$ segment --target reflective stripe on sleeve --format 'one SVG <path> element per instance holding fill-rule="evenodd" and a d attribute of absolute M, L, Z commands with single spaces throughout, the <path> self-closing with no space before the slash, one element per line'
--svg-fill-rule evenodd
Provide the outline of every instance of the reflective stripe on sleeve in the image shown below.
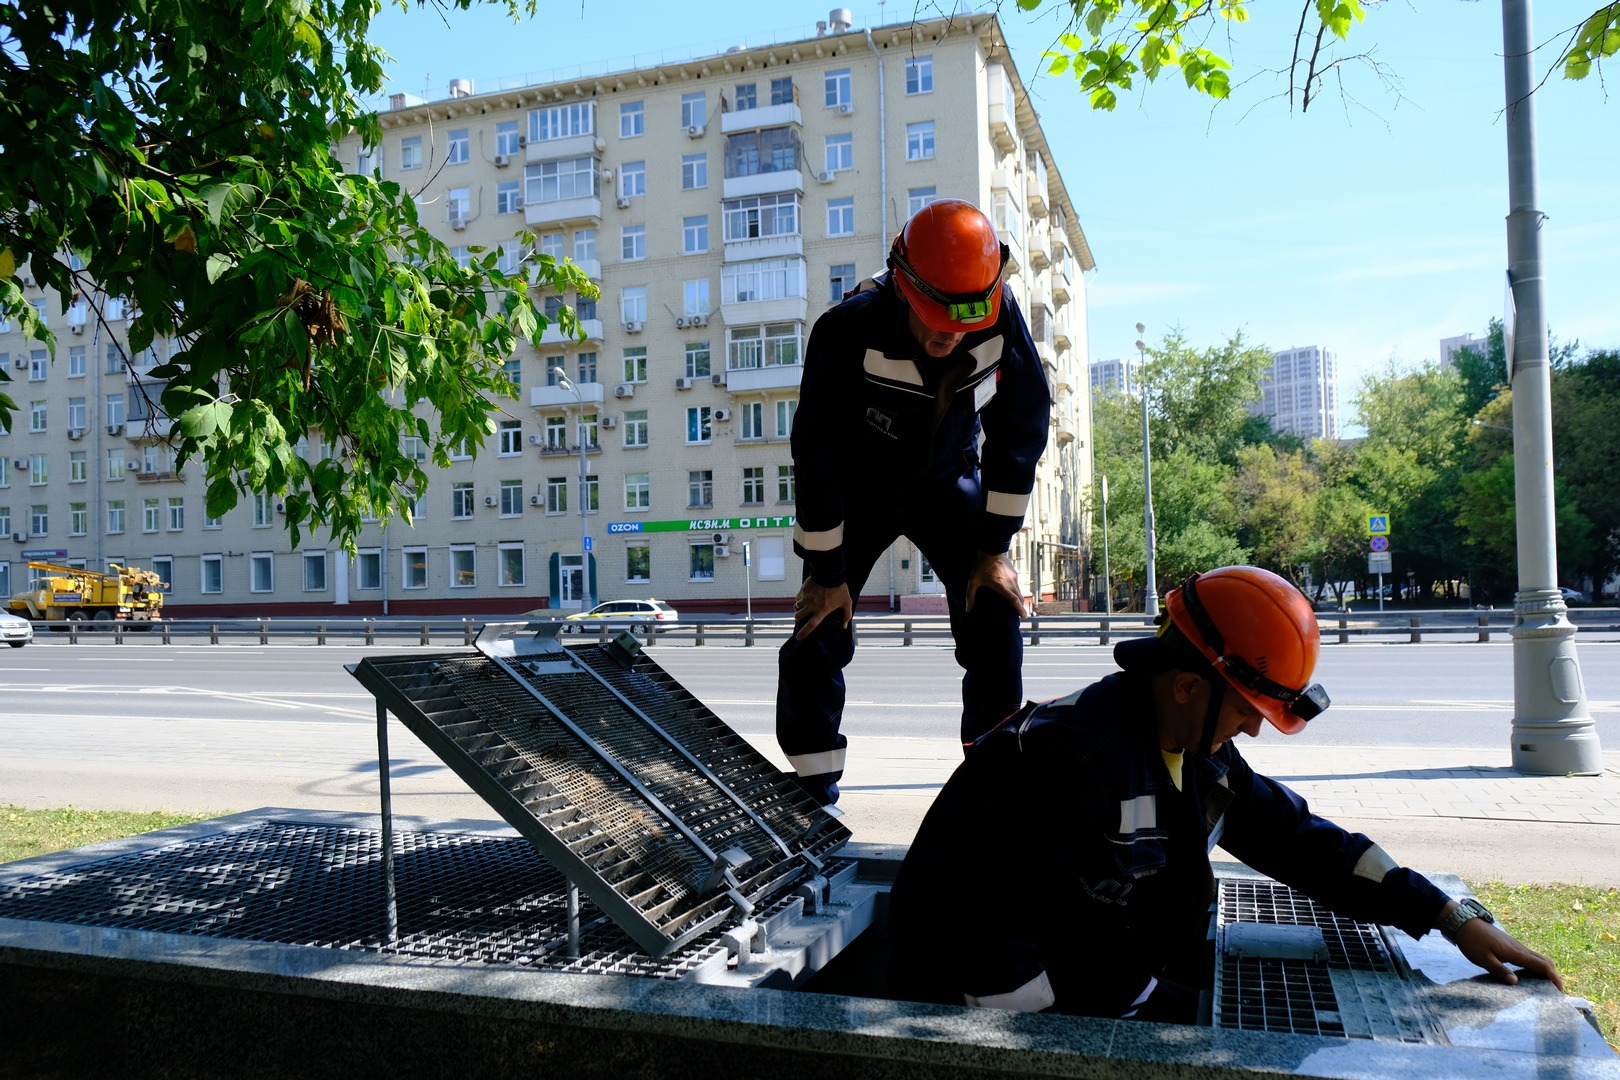
<path fill-rule="evenodd" d="M 1156 977 L 1150 976 L 1148 982 L 1129 1007 L 1127 1011 L 1121 1014 L 1121 1018 L 1127 1019 L 1135 1017 L 1138 1010 L 1148 1000 L 1159 985 Z"/>
<path fill-rule="evenodd" d="M 1119 833 L 1125 836 L 1144 830 L 1153 830 L 1156 826 L 1156 798 L 1151 795 L 1141 795 L 1130 799 L 1122 800 Z"/>
<path fill-rule="evenodd" d="M 821 531 L 807 531 L 796 525 L 794 531 L 795 542 L 805 550 L 814 551 L 830 551 L 842 547 L 844 527 L 841 523 L 832 529 Z"/>
<path fill-rule="evenodd" d="M 845 747 L 832 750 L 809 754 L 788 756 L 788 761 L 795 775 L 802 777 L 810 777 L 842 772 L 845 765 Z"/>
<path fill-rule="evenodd" d="M 1017 494 L 989 491 L 986 494 L 986 508 L 989 513 L 1009 517 L 1024 517 L 1032 494 Z"/>
<path fill-rule="evenodd" d="M 1382 882 L 1387 873 L 1397 868 L 1398 864 L 1377 844 L 1372 844 L 1361 856 L 1354 869 L 1354 876 L 1361 877 L 1375 882 Z"/>
<path fill-rule="evenodd" d="M 1010 992 L 979 997 L 968 994 L 963 995 L 966 1004 L 971 1007 L 1028 1012 L 1038 1012 L 1055 1004 L 1055 996 L 1045 970 L 1022 986 Z"/>

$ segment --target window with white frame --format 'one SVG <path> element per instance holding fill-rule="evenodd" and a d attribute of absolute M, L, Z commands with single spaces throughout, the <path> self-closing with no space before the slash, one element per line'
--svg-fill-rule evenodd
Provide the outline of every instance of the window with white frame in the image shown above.
<path fill-rule="evenodd" d="M 451 255 L 457 266 L 463 269 L 467 269 L 471 266 L 472 256 L 470 247 L 463 245 L 457 245 L 450 248 Z"/>
<path fill-rule="evenodd" d="M 643 543 L 634 543 L 626 545 L 626 582 L 650 582 L 650 545 Z"/>
<path fill-rule="evenodd" d="M 688 506 L 692 508 L 709 507 L 713 505 L 713 475 L 712 470 L 690 470 L 688 474 L 689 484 L 689 499 Z"/>
<path fill-rule="evenodd" d="M 469 544 L 456 544 L 449 547 L 450 588 L 476 588 L 476 548 Z"/>
<path fill-rule="evenodd" d="M 790 465 L 779 465 L 777 469 L 778 491 L 778 502 L 789 504 L 796 502 L 795 466 Z"/>
<path fill-rule="evenodd" d="M 595 474 L 588 474 L 585 479 L 585 487 L 583 499 L 583 505 L 586 513 L 595 513 L 600 510 L 599 497 L 599 477 Z"/>
<path fill-rule="evenodd" d="M 359 590 L 379 590 L 382 586 L 382 553 L 380 548 L 361 548 L 356 552 L 354 564 L 355 570 L 355 587 Z"/>
<path fill-rule="evenodd" d="M 68 428 L 82 431 L 88 427 L 87 416 L 87 398 L 80 396 L 68 398 L 67 423 Z"/>
<path fill-rule="evenodd" d="M 566 513 L 568 508 L 567 485 L 567 477 L 555 477 L 547 477 L 546 484 L 546 510 L 548 514 L 559 514 Z"/>
<path fill-rule="evenodd" d="M 447 219 L 451 224 L 460 223 L 465 224 L 471 217 L 471 200 L 470 187 L 458 187 L 449 190 L 446 197 L 446 209 Z"/>
<path fill-rule="evenodd" d="M 621 103 L 619 107 L 619 134 L 621 138 L 639 137 L 645 134 L 645 103 L 641 101 Z"/>
<path fill-rule="evenodd" d="M 699 342 L 686 342 L 685 347 L 685 376 L 689 378 L 707 379 L 711 374 L 711 355 L 710 344 L 707 340 Z"/>
<path fill-rule="evenodd" d="M 183 497 L 170 496 L 167 501 L 167 530 L 173 532 L 183 531 L 185 521 Z"/>
<path fill-rule="evenodd" d="M 250 591 L 254 593 L 271 593 L 274 588 L 274 557 L 272 552 L 253 552 L 250 558 Z"/>
<path fill-rule="evenodd" d="M 522 202 L 520 184 L 516 179 L 507 181 L 499 181 L 496 186 L 496 214 L 511 214 L 516 213 L 522 209 Z"/>
<path fill-rule="evenodd" d="M 905 93 L 909 96 L 933 92 L 933 56 L 909 56 L 905 63 Z"/>
<path fill-rule="evenodd" d="M 470 147 L 469 130 L 465 128 L 449 130 L 447 138 L 447 164 L 452 165 L 464 164 L 470 162 Z"/>
<path fill-rule="evenodd" d="M 106 505 L 106 531 L 110 534 L 123 534 L 126 529 L 126 504 L 124 500 L 109 500 Z"/>
<path fill-rule="evenodd" d="M 10 477 L 11 459 L 7 457 L 0 457 L 0 488 L 10 487 Z M 0 530 L 0 534 L 4 534 L 5 530 Z"/>
<path fill-rule="evenodd" d="M 521 421 L 513 420 L 504 420 L 499 422 L 498 435 L 498 454 L 503 455 L 517 455 L 522 453 L 523 437 Z"/>
<path fill-rule="evenodd" d="M 741 416 L 741 439 L 762 440 L 766 434 L 764 422 L 764 403 L 760 401 L 753 401 L 742 404 L 739 409 Z"/>
<path fill-rule="evenodd" d="M 931 186 L 912 188 L 908 189 L 908 217 L 917 213 L 926 206 L 938 200 L 937 190 L 936 186 Z"/>
<path fill-rule="evenodd" d="M 400 151 L 400 166 L 402 170 L 413 170 L 421 167 L 423 163 L 422 150 L 422 136 L 407 136 L 401 140 Z"/>
<path fill-rule="evenodd" d="M 825 141 L 824 167 L 827 172 L 847 171 L 853 168 L 853 133 L 840 133 L 826 136 Z"/>
<path fill-rule="evenodd" d="M 70 457 L 69 483 L 84 483 L 88 480 L 87 451 L 71 451 Z"/>
<path fill-rule="evenodd" d="M 621 289 L 621 319 L 625 322 L 645 323 L 647 316 L 647 288 L 643 286 L 632 286 Z"/>
<path fill-rule="evenodd" d="M 82 536 L 87 535 L 89 517 L 88 504 L 84 502 L 72 502 L 69 507 L 69 534 L 75 536 Z"/>
<path fill-rule="evenodd" d="M 357 147 L 356 156 L 356 174 L 363 176 L 371 176 L 378 171 L 380 162 L 375 147 L 369 146 L 362 143 Z"/>
<path fill-rule="evenodd" d="M 649 441 L 649 411 L 645 409 L 627 410 L 623 416 L 623 445 L 628 448 L 647 446 Z"/>
<path fill-rule="evenodd" d="M 522 516 L 524 503 L 523 480 L 502 480 L 500 484 L 500 512 L 503 517 Z"/>
<path fill-rule="evenodd" d="M 581 385 L 599 382 L 598 371 L 598 354 L 593 351 L 586 351 L 578 354 L 576 358 L 576 382 Z"/>
<path fill-rule="evenodd" d="M 703 127 L 706 123 L 706 101 L 704 92 L 683 93 L 680 100 L 680 123 L 683 128 Z"/>
<path fill-rule="evenodd" d="M 730 242 L 777 236 L 791 236 L 799 234 L 798 215 L 799 194 L 795 192 L 784 192 L 723 201 L 723 241 Z"/>
<path fill-rule="evenodd" d="M 172 592 L 174 578 L 173 569 L 173 558 L 169 556 L 154 556 L 151 561 L 151 568 L 160 580 L 159 589 L 165 593 Z"/>
<path fill-rule="evenodd" d="M 42 432 L 47 430 L 48 406 L 46 399 L 31 401 L 30 414 L 30 432 Z"/>
<path fill-rule="evenodd" d="M 30 469 L 30 486 L 46 485 L 49 481 L 49 456 L 45 453 L 34 453 L 29 457 Z"/>
<path fill-rule="evenodd" d="M 775 433 L 777 438 L 785 438 L 790 437 L 798 403 L 798 398 L 785 398 L 777 400 L 774 404 L 775 418 Z"/>
<path fill-rule="evenodd" d="M 801 352 L 802 324 L 795 322 L 745 326 L 728 329 L 727 369 L 733 370 L 792 365 L 800 362 Z"/>
<path fill-rule="evenodd" d="M 563 257 L 564 235 L 560 232 L 547 232 L 541 234 L 539 240 L 539 251 L 541 255 L 548 256 L 554 260 L 561 261 Z M 557 298 L 559 303 L 561 298 Z"/>
<path fill-rule="evenodd" d="M 525 545 L 521 542 L 500 542 L 497 547 L 499 582 L 500 587 L 510 587 L 523 586 L 526 582 Z"/>
<path fill-rule="evenodd" d="M 711 311 L 710 294 L 710 282 L 707 278 L 685 281 L 683 285 L 683 314 L 687 316 L 706 315 Z"/>
<path fill-rule="evenodd" d="M 451 489 L 452 502 L 451 517 L 455 519 L 466 519 L 474 517 L 475 497 L 472 482 L 458 482 L 452 484 Z"/>
<path fill-rule="evenodd" d="M 426 462 L 428 458 L 427 444 L 421 438 L 414 436 L 407 436 L 401 439 L 401 453 L 408 459 L 420 463 Z"/>
<path fill-rule="evenodd" d="M 715 545 L 710 542 L 697 542 L 689 544 L 689 579 L 693 581 L 709 581 L 714 579 L 715 553 Z"/>
<path fill-rule="evenodd" d="M 263 492 L 255 492 L 252 497 L 253 521 L 253 527 L 258 528 L 268 527 L 274 524 L 272 498 L 270 494 Z"/>
<path fill-rule="evenodd" d="M 682 186 L 683 190 L 703 189 L 707 187 L 707 155 L 702 153 L 684 155 L 682 159 Z"/>
<path fill-rule="evenodd" d="M 520 148 L 519 143 L 519 128 L 518 121 L 498 121 L 495 127 L 495 139 L 494 154 L 509 157 L 516 156 Z"/>
<path fill-rule="evenodd" d="M 104 372 L 108 374 L 118 374 L 124 371 L 124 355 L 120 345 L 113 341 L 106 346 L 104 360 Z M 112 320 L 111 310 L 116 303 L 121 309 L 123 303 L 115 298 L 109 298 L 106 305 L 107 319 Z"/>
<path fill-rule="evenodd" d="M 573 236 L 573 257 L 576 262 L 582 263 L 597 258 L 596 242 L 597 238 L 597 230 L 592 227 L 575 229 Z"/>
<path fill-rule="evenodd" d="M 855 204 L 854 196 L 829 199 L 827 210 L 827 237 L 852 236 L 855 231 Z"/>
<path fill-rule="evenodd" d="M 426 547 L 408 547 L 402 549 L 402 565 L 401 588 L 406 589 L 426 589 L 428 582 L 428 551 Z"/>
<path fill-rule="evenodd" d="M 68 372 L 68 378 L 81 378 L 86 376 L 86 347 L 81 345 L 70 346 Z"/>
<path fill-rule="evenodd" d="M 834 304 L 840 303 L 858 282 L 855 264 L 851 263 L 832 264 L 829 270 L 829 303 Z"/>
<path fill-rule="evenodd" d="M 218 554 L 205 554 L 201 557 L 199 591 L 204 594 L 218 594 L 222 592 L 222 556 Z"/>
<path fill-rule="evenodd" d="M 529 140 L 534 141 L 549 141 L 594 133 L 594 102 L 587 101 L 531 109 L 528 114 Z"/>
<path fill-rule="evenodd" d="M 594 413 L 588 413 L 580 416 L 577 420 L 577 434 L 580 444 L 592 449 L 598 448 L 598 415 Z"/>
<path fill-rule="evenodd" d="M 710 405 L 689 407 L 686 411 L 686 443 L 691 444 L 705 444 L 711 442 L 711 431 L 712 411 Z"/>
<path fill-rule="evenodd" d="M 623 197 L 629 197 L 642 196 L 646 194 L 646 169 L 644 161 L 627 162 L 621 167 L 619 173 L 620 185 L 619 195 Z"/>
<path fill-rule="evenodd" d="M 30 523 L 32 535 L 36 537 L 48 536 L 49 532 L 48 506 L 43 504 L 33 504 L 30 508 Z"/>
<path fill-rule="evenodd" d="M 643 260 L 647 257 L 646 244 L 646 227 L 643 223 L 621 227 L 621 258 L 625 261 L 638 261 Z"/>
<path fill-rule="evenodd" d="M 122 426 L 126 421 L 125 399 L 123 394 L 109 394 L 105 400 L 105 406 L 106 422 L 109 427 Z"/>
<path fill-rule="evenodd" d="M 500 253 L 497 259 L 497 268 L 501 273 L 512 274 L 517 273 L 525 256 L 523 242 L 517 239 L 503 240 L 499 248 Z"/>
<path fill-rule="evenodd" d="M 722 304 L 805 297 L 805 260 L 797 258 L 779 258 L 722 264 Z"/>
<path fill-rule="evenodd" d="M 202 522 L 202 528 L 208 530 L 216 530 L 221 528 L 223 523 L 221 518 L 209 515 L 205 511 Z M 375 518 L 371 518 L 367 520 L 375 520 Z"/>
<path fill-rule="evenodd" d="M 567 434 L 567 419 L 564 415 L 547 416 L 544 421 L 544 445 L 548 450 L 559 451 L 568 449 Z"/>
<path fill-rule="evenodd" d="M 305 551 L 302 555 L 303 592 L 326 592 L 327 585 L 328 553 L 322 549 L 317 551 Z"/>
<path fill-rule="evenodd" d="M 48 378 L 50 364 L 48 351 L 43 349 L 32 349 L 30 357 L 30 381 L 44 381 Z"/>
<path fill-rule="evenodd" d="M 758 505 L 764 503 L 765 483 L 764 466 L 743 467 L 742 474 L 742 486 L 741 503 L 745 505 Z"/>
<path fill-rule="evenodd" d="M 824 105 L 828 108 L 851 104 L 852 99 L 852 88 L 851 69 L 845 68 L 824 72 Z"/>
<path fill-rule="evenodd" d="M 758 107 L 757 98 L 757 86 L 753 83 L 737 84 L 734 91 L 735 107 L 737 111 L 744 111 L 753 109 Z"/>
<path fill-rule="evenodd" d="M 650 508 L 650 474 L 643 472 L 624 474 L 624 510 L 644 510 Z"/>
<path fill-rule="evenodd" d="M 594 157 L 584 156 L 536 163 L 525 166 L 525 185 L 524 200 L 526 204 L 542 204 L 596 196 L 598 164 Z"/>
<path fill-rule="evenodd" d="M 793 104 L 797 102 L 797 95 L 791 75 L 772 79 L 770 83 L 770 106 Z"/>
<path fill-rule="evenodd" d="M 706 215 L 687 216 L 683 218 L 682 237 L 682 254 L 694 254 L 707 253 L 709 249 L 709 219 Z"/>
<path fill-rule="evenodd" d="M 933 120 L 908 123 L 906 130 L 906 148 L 907 160 L 924 160 L 933 159 L 935 155 L 935 125 Z"/>

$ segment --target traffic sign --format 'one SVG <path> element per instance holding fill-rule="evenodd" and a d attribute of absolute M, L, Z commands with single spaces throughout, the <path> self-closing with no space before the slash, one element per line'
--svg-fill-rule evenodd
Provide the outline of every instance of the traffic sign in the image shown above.
<path fill-rule="evenodd" d="M 1386 513 L 1368 515 L 1366 519 L 1367 525 L 1367 531 L 1369 535 L 1386 535 L 1391 532 L 1390 523 L 1390 516 Z"/>
<path fill-rule="evenodd" d="M 1370 549 L 1374 552 L 1387 552 L 1389 549 L 1389 537 L 1386 535 L 1373 535 L 1370 540 Z"/>
<path fill-rule="evenodd" d="M 1387 551 L 1371 552 L 1368 557 L 1368 574 L 1387 574 L 1392 573 L 1392 555 Z"/>
<path fill-rule="evenodd" d="M 585 535 L 583 538 L 583 552 L 591 552 L 593 549 L 593 537 L 589 535 Z"/>

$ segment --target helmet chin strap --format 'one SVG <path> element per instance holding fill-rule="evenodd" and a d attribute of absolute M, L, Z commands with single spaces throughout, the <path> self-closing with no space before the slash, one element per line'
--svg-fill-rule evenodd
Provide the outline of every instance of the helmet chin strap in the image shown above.
<path fill-rule="evenodd" d="M 1230 689 L 1225 679 L 1217 675 L 1212 675 L 1212 690 L 1206 710 L 1199 752 L 1200 756 L 1208 756 L 1212 751 L 1214 738 L 1216 734 L 1218 721 L 1224 701 L 1224 696 Z"/>

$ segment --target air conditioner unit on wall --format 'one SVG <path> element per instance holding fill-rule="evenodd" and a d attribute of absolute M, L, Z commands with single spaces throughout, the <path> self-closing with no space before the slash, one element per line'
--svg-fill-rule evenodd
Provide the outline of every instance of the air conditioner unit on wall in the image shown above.
<path fill-rule="evenodd" d="M 29 463 L 28 459 L 22 459 L 14 459 L 13 466 L 18 469 L 25 469 L 29 467 Z"/>
<path fill-rule="evenodd" d="M 497 505 L 497 499 L 493 496 L 486 496 L 484 500 L 486 507 L 493 507 Z"/>
<path fill-rule="evenodd" d="M 85 324 L 81 323 L 72 323 L 70 326 L 70 333 L 77 335 L 82 335 L 84 332 L 84 328 Z"/>
<path fill-rule="evenodd" d="M 600 425 L 603 429 L 610 430 L 616 428 L 618 419 L 615 415 L 605 415 L 600 418 Z"/>
<path fill-rule="evenodd" d="M 727 385 L 727 376 L 723 373 L 716 373 L 711 376 L 711 381 L 714 386 L 723 387 Z"/>
<path fill-rule="evenodd" d="M 537 433 L 528 435 L 528 443 L 531 445 L 540 445 L 543 441 L 543 436 Z"/>
<path fill-rule="evenodd" d="M 708 314 L 699 314 L 689 317 L 689 325 L 693 327 L 706 327 L 708 323 Z"/>
<path fill-rule="evenodd" d="M 538 495 L 532 495 L 530 499 L 530 504 L 534 506 L 539 506 L 543 505 L 544 500 L 542 496 Z"/>
<path fill-rule="evenodd" d="M 12 536 L 13 541 L 17 543 L 22 543 L 26 542 L 28 538 L 28 534 L 24 532 L 15 532 Z"/>
<path fill-rule="evenodd" d="M 631 205 L 631 199 L 627 196 L 620 196 L 617 200 L 616 204 L 619 209 L 628 209 Z"/>
<path fill-rule="evenodd" d="M 635 385 L 632 383 L 621 383 L 616 386 L 615 391 L 615 397 L 620 398 L 630 398 L 634 397 L 635 391 Z"/>
<path fill-rule="evenodd" d="M 702 124 L 694 124 L 688 126 L 686 130 L 689 137 L 694 138 L 700 138 L 706 133 L 706 126 Z"/>
<path fill-rule="evenodd" d="M 840 116 L 848 116 L 854 114 L 855 108 L 852 102 L 843 102 L 838 104 L 837 109 Z"/>
<path fill-rule="evenodd" d="M 713 410 L 713 419 L 717 422 L 727 422 L 730 418 L 730 410 L 726 408 L 722 407 Z"/>
<path fill-rule="evenodd" d="M 106 430 L 109 435 L 116 435 L 122 433 L 124 429 L 124 424 L 109 424 L 106 426 Z"/>
<path fill-rule="evenodd" d="M 508 166 L 510 162 L 510 156 L 502 154 L 497 154 L 494 158 L 494 165 L 498 168 L 503 168 Z"/>
<path fill-rule="evenodd" d="M 465 218 L 458 216 L 454 216 L 449 219 L 450 228 L 455 231 L 464 231 L 467 226 L 467 222 Z"/>
<path fill-rule="evenodd" d="M 689 324 L 689 319 L 685 316 L 677 316 L 675 320 L 675 326 L 679 329 L 685 329 Z"/>
<path fill-rule="evenodd" d="M 275 511 L 278 513 L 286 513 L 286 503 L 278 501 L 275 505 Z"/>
<path fill-rule="evenodd" d="M 823 184 L 831 184 L 836 178 L 835 172 L 828 170 L 821 170 L 816 175 L 816 179 Z"/>
<path fill-rule="evenodd" d="M 77 440 L 82 439 L 85 430 L 81 428 L 70 428 L 67 433 L 69 440 Z"/>
<path fill-rule="evenodd" d="M 675 381 L 675 386 L 677 390 L 688 390 L 692 388 L 694 381 L 691 377 L 678 377 Z"/>
<path fill-rule="evenodd" d="M 17 359 L 14 363 L 14 367 L 18 370 L 26 370 L 29 366 L 29 361 L 26 357 Z"/>
<path fill-rule="evenodd" d="M 730 549 L 728 545 L 722 545 L 724 544 L 715 546 L 714 553 L 716 557 L 729 557 L 730 553 Z"/>
<path fill-rule="evenodd" d="M 643 327 L 643 323 L 639 321 L 628 321 L 623 325 L 626 332 L 632 334 L 640 333 Z"/>

